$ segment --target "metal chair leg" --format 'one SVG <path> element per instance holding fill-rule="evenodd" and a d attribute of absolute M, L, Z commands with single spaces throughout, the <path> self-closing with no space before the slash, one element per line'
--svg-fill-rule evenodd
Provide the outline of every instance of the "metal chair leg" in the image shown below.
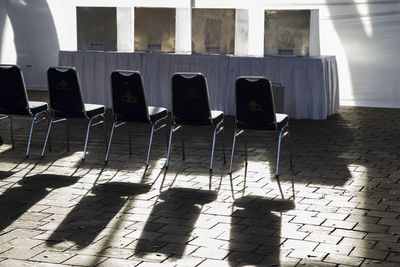
<path fill-rule="evenodd" d="M 113 123 L 111 132 L 110 137 L 108 144 L 105 160 L 105 163 L 109 162 L 108 161 L 110 151 L 111 147 L 112 140 L 115 128 L 117 122 L 115 120 L 114 123 Z"/>
<path fill-rule="evenodd" d="M 285 199 L 282 188 L 281 186 L 279 177 L 276 177 L 277 182 L 278 186 L 282 199 Z"/>
<path fill-rule="evenodd" d="M 10 127 L 11 141 L 12 145 L 12 149 L 16 148 L 15 147 L 15 143 L 14 139 L 13 128 L 12 118 L 13 117 L 9 116 Z"/>
<path fill-rule="evenodd" d="M 223 157 L 224 163 L 226 163 L 225 148 L 225 141 L 224 134 L 225 136 L 224 131 L 224 127 L 222 130 L 222 137 L 223 141 L 222 139 L 223 153 Z"/>
<path fill-rule="evenodd" d="M 46 114 L 47 122 L 47 127 L 49 127 L 50 123 L 51 119 L 52 120 L 48 112 L 44 113 Z M 50 135 L 48 140 L 49 146 L 49 150 L 50 152 L 52 148 L 51 145 L 51 139 Z"/>
<path fill-rule="evenodd" d="M 244 148 L 245 152 L 244 150 L 245 154 L 245 164 L 247 167 L 248 163 L 248 157 L 247 153 L 248 155 L 247 150 L 248 146 L 247 141 L 247 132 L 248 131 L 244 130 Z"/>
<path fill-rule="evenodd" d="M 171 148 L 172 138 L 174 127 L 174 125 L 171 125 L 169 138 L 168 149 L 166 163 L 166 168 L 168 168 L 170 154 Z"/>
<path fill-rule="evenodd" d="M 185 154 L 184 141 L 184 137 L 183 128 L 181 132 L 181 137 L 182 151 L 182 160 L 185 160 Z"/>
<path fill-rule="evenodd" d="M 32 119 L 31 123 L 30 132 L 28 140 L 27 148 L 26 153 L 26 157 L 29 157 L 30 148 L 33 132 L 36 119 L 37 115 L 37 113 Z"/>
<path fill-rule="evenodd" d="M 42 151 L 41 157 L 43 158 L 45 153 L 46 146 L 50 136 L 51 129 L 53 122 L 53 118 L 51 118 L 49 124 L 47 132 L 45 141 Z"/>
<path fill-rule="evenodd" d="M 236 139 L 237 135 L 237 131 L 235 128 L 234 134 L 232 147 L 231 158 L 230 165 L 229 174 L 232 174 L 232 169 L 234 154 Z"/>
<path fill-rule="evenodd" d="M 69 133 L 70 132 L 69 129 L 69 122 L 67 118 L 66 120 L 66 131 L 67 145 L 67 149 L 68 153 L 70 150 L 70 146 Z"/>
<path fill-rule="evenodd" d="M 88 123 L 88 126 L 86 136 L 84 148 L 83 155 L 82 159 L 85 160 L 86 152 L 87 151 L 87 147 L 90 131 L 91 124 L 93 120 L 93 118 L 91 118 Z"/>
<path fill-rule="evenodd" d="M 103 116 L 103 124 L 102 122 L 103 126 L 104 137 L 105 143 L 105 147 L 107 151 L 107 144 L 108 146 L 107 139 L 107 135 L 106 130 L 105 119 Z"/>
<path fill-rule="evenodd" d="M 152 126 L 150 138 L 148 150 L 146 164 L 147 167 L 149 163 L 151 149 L 153 137 L 155 124 L 154 126 L 154 123 Z"/>
<path fill-rule="evenodd" d="M 131 140 L 131 127 L 128 123 L 128 135 L 129 149 L 129 155 L 132 155 Z"/>
<path fill-rule="evenodd" d="M 213 134 L 212 151 L 211 152 L 210 167 L 210 172 L 212 172 L 213 167 L 213 163 L 214 153 L 215 145 L 216 133 L 217 129 L 215 126 Z"/>
<path fill-rule="evenodd" d="M 280 176 L 279 175 L 279 162 L 280 154 L 280 150 L 282 135 L 283 131 L 281 130 L 279 134 L 278 146 L 277 157 L 276 172 L 276 177 Z"/>
<path fill-rule="evenodd" d="M 290 168 L 293 168 L 292 155 L 292 146 L 291 142 L 290 133 L 289 127 L 288 125 L 287 136 L 288 134 L 289 150 L 289 154 Z"/>

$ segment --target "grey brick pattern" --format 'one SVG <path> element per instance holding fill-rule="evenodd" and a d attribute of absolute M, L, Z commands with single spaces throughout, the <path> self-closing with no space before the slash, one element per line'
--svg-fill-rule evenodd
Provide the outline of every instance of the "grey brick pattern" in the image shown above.
<path fill-rule="evenodd" d="M 201 127 L 185 131 L 186 160 L 182 162 L 180 142 L 174 142 L 170 168 L 164 170 L 167 130 L 155 136 L 149 168 L 144 169 L 149 130 L 147 126 L 134 125 L 133 130 L 133 155 L 129 156 L 127 130 L 122 128 L 115 134 L 110 161 L 104 165 L 105 143 L 99 129 L 94 128 L 89 144 L 86 161 L 81 161 L 86 122 L 75 120 L 71 122 L 71 152 L 66 152 L 64 127 L 55 128 L 51 140 L 55 147 L 41 160 L 40 150 L 44 140 L 45 125 L 39 125 L 34 134 L 30 157 L 26 159 L 24 154 L 28 121 L 22 118 L 15 122 L 16 148 L 12 151 L 7 125 L 0 128 L 4 143 L 0 149 L 0 266 L 294 266 L 400 266 L 400 110 L 353 107 L 341 107 L 341 114 L 329 117 L 326 121 L 290 120 L 294 168 L 289 170 L 288 142 L 283 142 L 280 167 L 280 184 L 287 199 L 282 199 L 274 176 L 277 139 L 273 134 L 248 133 L 248 167 L 244 165 L 243 140 L 238 137 L 232 177 L 228 175 L 229 164 L 223 162 L 221 142 L 217 142 L 214 172 L 209 175 L 210 131 Z M 233 119 L 227 116 L 224 141 L 226 145 L 228 163 L 233 134 Z M 289 199 L 294 185 L 295 199 Z M 112 127 L 109 113 L 107 130 Z"/>

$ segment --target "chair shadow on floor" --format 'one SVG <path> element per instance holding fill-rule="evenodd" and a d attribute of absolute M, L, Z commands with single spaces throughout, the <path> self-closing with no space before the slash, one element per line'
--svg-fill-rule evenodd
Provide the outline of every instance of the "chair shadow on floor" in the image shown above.
<path fill-rule="evenodd" d="M 296 155 L 294 162 L 295 178 L 296 183 L 309 184 L 343 186 L 351 179 L 351 174 L 347 166 L 357 158 L 349 153 L 357 144 L 355 136 L 357 135 L 354 125 L 340 114 L 328 116 L 327 120 L 321 121 L 315 121 L 307 120 L 305 124 L 303 120 L 294 120 L 292 124 L 294 141 L 295 143 L 294 147 Z"/>
<path fill-rule="evenodd" d="M 43 199 L 52 191 L 58 188 L 70 186 L 71 185 L 78 181 L 78 178 L 69 176 L 49 174 L 39 174 L 23 177 L 17 184 L 18 186 L 8 188 L 7 190 L 0 195 L 0 210 L 2 215 L 0 219 L 0 230 L 4 230 L 9 226 L 38 202 Z"/>
<path fill-rule="evenodd" d="M 157 201 L 152 210 L 140 237 L 135 250 L 135 255 L 144 258 L 148 257 L 152 252 L 172 254 L 172 258 L 179 259 L 184 255 L 187 244 L 190 240 L 194 226 L 200 215 L 203 205 L 213 202 L 217 197 L 216 191 L 201 190 L 197 190 L 186 188 L 172 188 L 165 191 L 161 192 Z M 165 236 L 154 240 L 153 232 L 157 230 L 157 232 L 165 233 Z M 168 241 L 168 236 L 173 239 Z"/>
<path fill-rule="evenodd" d="M 124 182 L 109 182 L 107 183 L 95 185 L 87 196 L 83 197 L 80 201 L 53 232 L 46 242 L 49 247 L 54 246 L 58 243 L 66 241 L 72 241 L 80 248 L 84 248 L 91 244 L 100 233 L 117 214 L 128 200 L 128 199 L 147 192 L 150 190 L 150 186 L 145 184 L 139 184 Z"/>
<path fill-rule="evenodd" d="M 232 207 L 234 210 L 231 215 L 231 225 L 236 227 L 231 227 L 230 236 L 230 252 L 228 259 L 232 266 L 239 265 L 257 265 L 264 264 L 270 266 L 278 266 L 280 263 L 281 227 L 281 217 L 272 212 L 284 212 L 295 208 L 294 202 L 290 200 L 279 200 L 271 199 L 255 196 L 244 196 L 235 200 Z"/>
<path fill-rule="evenodd" d="M 6 179 L 7 178 L 13 175 L 13 172 L 9 171 L 0 171 L 0 180 Z"/>

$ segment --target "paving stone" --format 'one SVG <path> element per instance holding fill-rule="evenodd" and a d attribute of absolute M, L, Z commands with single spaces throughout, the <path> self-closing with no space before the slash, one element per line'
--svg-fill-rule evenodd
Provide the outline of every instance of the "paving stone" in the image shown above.
<path fill-rule="evenodd" d="M 328 253 L 324 252 L 320 252 L 307 250 L 303 249 L 298 249 L 291 251 L 288 256 L 289 257 L 301 259 L 305 259 L 317 261 L 321 261 L 325 258 Z"/>
<path fill-rule="evenodd" d="M 198 246 L 187 244 L 168 243 L 168 244 L 164 246 L 158 250 L 156 251 L 167 254 L 172 254 L 172 257 L 175 258 L 180 258 L 184 255 L 188 255 L 190 254 L 197 249 L 198 249 Z"/>
<path fill-rule="evenodd" d="M 339 243 L 339 245 L 347 246 L 352 247 L 367 248 L 371 248 L 375 246 L 376 244 L 376 242 L 374 241 L 359 239 L 344 237 Z"/>
<path fill-rule="evenodd" d="M 369 258 L 368 259 L 384 260 L 386 259 L 389 253 L 388 251 L 373 249 L 363 248 L 355 247 L 351 252 L 349 255 L 349 256 Z"/>
<path fill-rule="evenodd" d="M 136 266 L 141 267 L 156 267 L 162 265 L 159 263 L 143 262 L 142 262 Z M 163 266 L 171 267 L 176 266 L 172 263 L 162 263 Z"/>
<path fill-rule="evenodd" d="M 234 251 L 230 253 L 228 257 L 229 262 L 234 263 L 248 265 L 258 265 L 262 260 L 265 256 L 260 254 L 251 253 L 237 252 Z"/>
<path fill-rule="evenodd" d="M 382 241 L 378 241 L 380 242 L 377 242 L 376 246 L 374 246 L 374 248 L 379 250 L 394 251 L 392 252 L 400 251 L 400 243 L 395 243 Z"/>
<path fill-rule="evenodd" d="M 349 266 L 358 266 L 363 262 L 363 258 L 353 257 L 346 256 L 344 255 L 340 255 L 331 253 L 322 261 L 330 263 L 341 264 Z"/>
<path fill-rule="evenodd" d="M 322 225 L 325 226 L 327 226 L 336 228 L 345 229 L 353 229 L 357 223 L 355 222 L 350 222 L 334 220 L 330 220 L 328 219 L 327 221 L 326 219 Z"/>
<path fill-rule="evenodd" d="M 365 239 L 369 240 L 378 241 L 385 241 L 394 242 L 398 242 L 400 235 L 385 234 L 373 233 L 368 233 L 365 237 Z"/>
<path fill-rule="evenodd" d="M 219 249 L 206 248 L 200 247 L 192 253 L 189 255 L 196 257 L 201 257 L 205 258 L 221 260 L 225 258 L 229 253 L 229 250 Z"/>
<path fill-rule="evenodd" d="M 126 259 L 132 256 L 134 253 L 135 252 L 130 249 L 118 248 L 108 248 L 104 250 L 101 253 L 102 256 L 105 256 L 117 258 Z"/>
<path fill-rule="evenodd" d="M 281 248 L 294 250 L 297 249 L 301 249 L 311 251 L 320 244 L 316 242 L 315 242 L 299 240 L 287 240 L 282 244 Z"/>
<path fill-rule="evenodd" d="M 108 259 L 102 262 L 98 265 L 96 266 L 101 267 L 116 267 L 114 266 L 123 267 L 130 267 L 137 266 L 137 265 L 142 262 L 138 260 L 132 260 L 134 259 L 128 260 L 112 258 L 108 258 Z"/>
<path fill-rule="evenodd" d="M 293 220 L 291 220 L 292 223 L 305 224 L 318 225 L 322 225 L 322 223 L 326 220 L 323 218 L 319 218 L 315 216 L 309 217 L 310 216 L 298 215 L 300 216 L 296 216 Z"/>
<path fill-rule="evenodd" d="M 31 260 L 43 262 L 48 263 L 62 263 L 66 261 L 68 259 L 74 256 L 76 254 L 65 252 L 47 251 L 43 251 L 43 252 L 31 258 Z"/>
<path fill-rule="evenodd" d="M 222 240 L 211 238 L 207 238 L 197 237 L 189 242 L 188 244 L 196 246 L 211 248 L 219 248 L 225 245 L 227 242 Z"/>
<path fill-rule="evenodd" d="M 160 263 L 164 261 L 172 255 L 168 253 L 155 252 L 139 251 L 133 256 L 129 259 L 138 259 L 142 260 L 146 262 Z"/>
<path fill-rule="evenodd" d="M 89 153 L 85 162 L 81 161 L 82 140 L 87 123 L 78 119 L 71 120 L 71 152 L 65 152 L 65 132 L 56 127 L 52 137 L 54 149 L 40 159 L 41 144 L 33 141 L 31 158 L 24 159 L 24 147 L 27 136 L 25 121 L 15 122 L 16 150 L 9 150 L 9 145 L 0 146 L 0 266 L 91 266 L 95 264 L 102 266 L 232 266 L 240 265 L 277 266 L 398 266 L 400 249 L 399 202 L 400 185 L 398 149 L 398 127 L 393 127 L 400 117 L 400 110 L 351 107 L 341 107 L 340 115 L 329 116 L 325 121 L 291 120 L 291 129 L 294 169 L 289 171 L 287 144 L 283 143 L 281 159 L 281 185 L 286 197 L 291 193 L 292 179 L 297 198 L 289 205 L 282 202 L 277 184 L 273 178 L 276 148 L 276 136 L 256 133 L 249 135 L 249 165 L 245 173 L 243 146 L 239 143 L 232 178 L 227 174 L 228 164 L 222 165 L 221 144 L 217 141 L 216 162 L 210 191 L 208 167 L 210 154 L 210 133 L 202 127 L 186 131 L 187 160 L 181 161 L 179 141 L 174 143 L 169 171 L 164 171 L 166 149 L 164 136 L 157 135 L 154 141 L 150 166 L 145 171 L 144 164 L 148 140 L 148 129 L 142 125 L 135 125 L 132 157 L 128 155 L 126 126 L 113 140 L 113 151 L 109 163 L 104 165 L 104 139 L 97 132 L 90 137 Z M 233 136 L 233 117 L 226 116 L 225 142 L 228 152 Z M 107 134 L 111 127 L 111 113 L 107 111 Z M 138 184 L 146 186 L 146 190 L 138 192 Z M 103 190 L 110 183 L 114 190 Z"/>
<path fill-rule="evenodd" d="M 350 255 L 348 254 L 352 251 L 353 247 L 349 246 L 337 245 L 328 244 L 324 244 L 320 243 L 315 249 L 315 251 L 319 252 L 323 252 L 328 253 L 340 255 Z"/>
<path fill-rule="evenodd" d="M 34 256 L 39 254 L 43 252 L 43 250 L 41 249 L 32 249 L 16 248 L 12 248 L 0 254 L 1 257 L 5 258 L 9 258 L 19 260 L 27 260 L 33 258 Z"/>
<path fill-rule="evenodd" d="M 38 246 L 40 244 L 44 243 L 43 241 L 26 238 L 18 238 L 18 237 L 6 243 L 6 246 L 7 245 L 24 249 L 31 249 Z M 2 245 L 3 247 L 5 244 Z"/>
<path fill-rule="evenodd" d="M 398 263 L 391 263 L 386 261 L 386 262 L 376 260 L 372 260 L 366 259 L 361 265 L 361 267 L 383 267 L 381 266 L 390 267 L 398 267 Z"/>
<path fill-rule="evenodd" d="M 335 229 L 332 233 L 332 235 L 345 237 L 354 238 L 362 239 L 363 238 L 367 235 L 367 233 L 360 231 L 355 231 L 340 229 Z"/>
<path fill-rule="evenodd" d="M 316 260 L 306 259 L 302 259 L 298 264 L 297 266 L 302 266 L 319 267 L 336 267 L 337 265 L 338 264 L 332 263 L 323 262 Z"/>
<path fill-rule="evenodd" d="M 338 244 L 342 237 L 338 236 L 333 236 L 328 234 L 324 234 L 312 233 L 306 237 L 305 240 L 308 241 L 313 241 L 321 243 L 332 244 Z"/>
<path fill-rule="evenodd" d="M 282 257 L 282 255 L 279 259 L 279 266 L 283 267 L 287 267 L 298 266 L 300 259 L 286 257 Z M 264 259 L 261 263 L 261 267 L 263 265 L 268 266 L 268 262 L 266 260 L 268 259 Z"/>
<path fill-rule="evenodd" d="M 7 259 L 5 260 L 0 262 L 0 266 L 3 267 L 27 267 L 70 267 L 70 265 L 58 264 L 54 264 L 41 262 L 22 260 Z"/>
<path fill-rule="evenodd" d="M 201 263 L 198 267 L 213 267 L 218 266 L 225 267 L 229 267 L 232 265 L 227 261 L 218 260 L 212 259 L 207 259 Z"/>
<path fill-rule="evenodd" d="M 204 259 L 196 257 L 191 257 L 187 256 L 182 259 L 177 259 L 173 257 L 171 257 L 164 261 L 162 264 L 168 264 L 170 263 L 174 265 L 172 266 L 183 267 L 188 267 L 197 266 L 204 261 Z"/>
<path fill-rule="evenodd" d="M 395 262 L 400 263 L 400 253 L 398 252 L 391 252 L 387 258 L 387 261 L 390 262 Z"/>
<path fill-rule="evenodd" d="M 75 266 L 94 266 L 103 262 L 108 258 L 106 257 L 97 256 L 85 255 L 76 255 L 64 262 L 62 263 Z"/>
<path fill-rule="evenodd" d="M 365 222 L 361 221 L 354 227 L 354 230 L 360 231 L 364 231 L 367 229 L 371 232 L 375 233 L 379 233 L 384 234 L 389 230 L 389 226 L 385 225 L 373 224 L 363 223 Z"/>

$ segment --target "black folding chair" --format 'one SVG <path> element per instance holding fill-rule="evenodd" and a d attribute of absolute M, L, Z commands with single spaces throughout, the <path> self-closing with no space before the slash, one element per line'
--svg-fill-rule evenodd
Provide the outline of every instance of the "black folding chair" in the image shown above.
<path fill-rule="evenodd" d="M 243 133 L 245 136 L 245 161 L 247 166 L 247 131 L 268 131 L 279 132 L 278 149 L 277 153 L 276 174 L 277 178 L 279 174 L 279 163 L 281 140 L 283 136 L 288 136 L 289 141 L 290 159 L 290 167 L 292 167 L 292 155 L 290 146 L 289 131 L 289 117 L 285 114 L 275 113 L 274 99 L 272 89 L 271 82 L 263 77 L 253 77 L 240 77 L 236 80 L 235 87 L 235 101 L 236 105 L 235 124 L 234 136 L 233 141 L 231 159 L 229 173 L 232 174 L 232 164 L 233 162 L 236 137 Z"/>
<path fill-rule="evenodd" d="M 50 134 L 53 123 L 64 121 L 66 122 L 67 151 L 70 151 L 69 138 L 69 118 L 85 118 L 89 120 L 87 129 L 83 155 L 82 159 L 85 160 L 90 128 L 97 125 L 102 124 L 104 133 L 105 142 L 107 142 L 104 117 L 105 109 L 105 105 L 93 104 L 84 104 L 82 95 L 77 70 L 73 67 L 50 67 L 47 72 L 49 96 L 50 100 L 50 109 L 52 114 L 45 141 L 42 152 L 42 157 L 44 157 L 46 147 Z M 98 120 L 96 123 L 92 122 Z"/>
<path fill-rule="evenodd" d="M 212 172 L 216 135 L 224 130 L 224 112 L 210 109 L 208 89 L 206 79 L 202 73 L 175 73 L 172 77 L 172 124 L 170 130 L 166 168 L 168 168 L 173 133 L 179 129 L 184 125 L 201 126 L 211 126 L 213 129 L 213 138 L 210 165 L 210 172 Z M 182 154 L 183 160 L 185 159 L 184 144 L 184 138 L 181 134 L 182 142 Z M 224 163 L 225 161 L 225 147 L 223 141 L 223 151 Z"/>
<path fill-rule="evenodd" d="M 41 121 L 49 119 L 47 113 L 48 105 L 46 102 L 34 101 L 29 101 L 22 72 L 18 65 L 9 65 L 1 64 L 0 67 L 0 114 L 6 115 L 0 118 L 0 120 L 9 118 L 11 136 L 12 148 L 15 148 L 14 136 L 13 129 L 12 116 L 23 115 L 33 117 L 31 124 L 26 153 L 26 157 L 29 156 L 31 141 L 35 124 Z M 40 118 L 39 116 L 44 116 Z"/>
<path fill-rule="evenodd" d="M 147 123 L 151 125 L 151 131 L 149 144 L 146 163 L 148 167 L 152 143 L 154 132 L 164 127 L 168 113 L 166 108 L 161 107 L 147 106 L 147 105 L 142 78 L 140 73 L 136 71 L 117 70 L 111 73 L 111 79 L 112 95 L 114 119 L 105 160 L 106 163 L 108 161 L 112 140 L 115 128 L 123 125 L 128 122 Z M 131 146 L 131 129 L 128 124 L 129 144 L 129 154 L 132 155 Z M 164 124 L 157 126 L 157 124 L 164 120 Z"/>

